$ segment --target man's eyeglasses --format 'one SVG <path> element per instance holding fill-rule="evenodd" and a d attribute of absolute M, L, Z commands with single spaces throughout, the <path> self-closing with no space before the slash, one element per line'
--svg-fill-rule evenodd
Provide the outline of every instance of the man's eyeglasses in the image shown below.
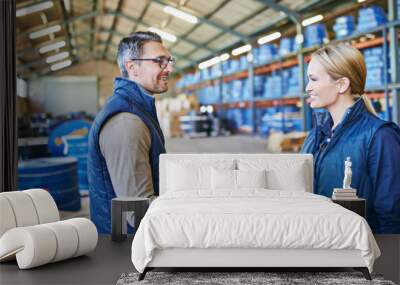
<path fill-rule="evenodd" d="M 159 57 L 155 58 L 135 58 L 131 60 L 142 61 L 152 61 L 159 64 L 160 68 L 163 69 L 167 68 L 168 64 L 169 64 L 172 66 L 174 66 L 175 62 L 175 59 L 171 57 L 167 58 L 168 57 Z"/>

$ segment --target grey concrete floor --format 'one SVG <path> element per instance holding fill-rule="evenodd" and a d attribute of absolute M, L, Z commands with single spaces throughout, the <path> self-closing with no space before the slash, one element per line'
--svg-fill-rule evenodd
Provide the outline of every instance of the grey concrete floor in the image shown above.
<path fill-rule="evenodd" d="M 166 148 L 168 153 L 264 153 L 268 152 L 268 148 L 267 139 L 254 136 L 236 135 L 232 136 L 209 137 L 201 138 L 166 138 Z"/>

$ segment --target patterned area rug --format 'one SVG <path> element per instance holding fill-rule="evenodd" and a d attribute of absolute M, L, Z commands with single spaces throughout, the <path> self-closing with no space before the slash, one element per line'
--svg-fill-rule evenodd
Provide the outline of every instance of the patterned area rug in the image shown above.
<path fill-rule="evenodd" d="M 144 280 L 138 281 L 139 273 L 134 273 L 122 274 L 116 284 L 119 285 L 129 285 L 138 284 L 142 285 L 149 284 L 155 284 L 159 285 L 168 284 L 174 285 L 199 284 L 243 285 L 247 284 L 290 285 L 304 284 L 345 285 L 371 284 L 382 285 L 396 285 L 392 281 L 384 280 L 382 276 L 372 275 L 373 281 L 366 280 L 362 274 L 358 272 L 268 272 L 148 272 Z"/>

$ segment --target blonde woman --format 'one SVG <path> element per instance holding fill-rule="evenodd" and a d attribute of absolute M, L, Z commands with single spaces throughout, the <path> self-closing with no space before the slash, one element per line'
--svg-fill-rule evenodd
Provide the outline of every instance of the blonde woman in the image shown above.
<path fill-rule="evenodd" d="M 334 188 L 342 187 L 344 163 L 347 157 L 351 157 L 352 165 L 352 188 L 356 188 L 358 196 L 367 199 L 367 219 L 374 233 L 385 233 L 400 234 L 400 129 L 396 124 L 379 119 L 376 114 L 368 98 L 364 94 L 366 75 L 366 68 L 363 56 L 358 50 L 346 44 L 341 44 L 334 46 L 328 46 L 320 49 L 313 54 L 307 70 L 308 82 L 306 89 L 308 96 L 308 102 L 313 109 L 323 108 L 326 112 L 315 112 L 314 128 L 310 132 L 302 148 L 302 153 L 313 153 L 315 166 L 314 177 L 314 193 L 330 197 Z"/>

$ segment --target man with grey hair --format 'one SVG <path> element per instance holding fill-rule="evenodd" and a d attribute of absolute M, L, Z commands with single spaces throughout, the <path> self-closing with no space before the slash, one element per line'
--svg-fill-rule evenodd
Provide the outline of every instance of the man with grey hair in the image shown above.
<path fill-rule="evenodd" d="M 113 94 L 96 117 L 90 132 L 89 139 L 88 173 L 91 217 L 100 233 L 109 233 L 111 229 L 111 199 L 115 197 L 150 197 L 158 194 L 159 186 L 159 154 L 165 153 L 164 138 L 158 122 L 153 94 L 165 93 L 168 89 L 168 78 L 173 69 L 174 60 L 163 45 L 161 39 L 157 34 L 149 32 L 137 32 L 132 35 L 121 40 L 118 49 L 118 63 L 122 76 L 115 79 Z M 133 225 L 132 218 L 129 223 Z"/>

